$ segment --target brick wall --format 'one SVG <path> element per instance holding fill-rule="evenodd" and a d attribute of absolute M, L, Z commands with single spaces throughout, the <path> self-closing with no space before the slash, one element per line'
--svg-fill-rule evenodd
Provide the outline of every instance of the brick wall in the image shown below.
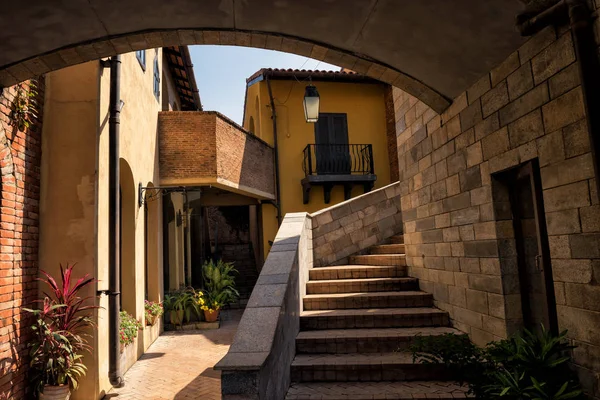
<path fill-rule="evenodd" d="M 399 198 L 400 188 L 399 183 L 394 183 L 312 214 L 314 265 L 316 267 L 345 263 L 350 255 L 360 252 L 402 231 L 402 217 Z"/>
<path fill-rule="evenodd" d="M 273 149 L 269 145 L 245 131 L 239 126 L 217 112 L 160 112 L 158 125 L 159 137 L 159 160 L 161 181 L 171 184 L 180 181 L 189 183 L 213 178 L 244 190 L 254 191 L 270 197 L 274 197 Z"/>
<path fill-rule="evenodd" d="M 42 79 L 37 82 L 39 116 L 30 126 L 22 131 L 12 125 L 11 111 L 19 86 L 5 88 L 0 94 L 0 163 L 2 182 L 0 197 L 1 206 L 0 211 L 0 398 L 4 395 L 8 398 L 21 399 L 25 398 L 26 388 L 25 376 L 27 364 L 27 342 L 30 335 L 30 318 L 21 307 L 34 307 L 33 301 L 38 298 L 36 279 L 38 272 L 37 254 L 38 246 L 38 215 L 41 149 L 41 126 L 44 88 Z M 20 87 L 24 90 L 28 90 L 30 82 L 24 82 Z"/>
<path fill-rule="evenodd" d="M 464 331 L 478 344 L 505 337 L 520 327 L 521 311 L 514 234 L 510 215 L 506 218 L 501 190 L 496 190 L 495 174 L 533 159 L 539 159 L 560 329 L 569 329 L 569 337 L 578 348 L 574 352 L 576 365 L 587 391 L 599 398 L 598 383 L 600 356 L 600 216 L 581 90 L 571 32 L 565 29 L 547 28 L 535 36 L 456 99 L 442 115 L 438 115 L 418 100 L 398 90 L 394 90 L 400 176 L 401 204 L 404 223 L 407 260 L 412 275 L 420 279 L 422 289 L 434 294 L 436 305 L 449 312 L 455 326 Z"/>

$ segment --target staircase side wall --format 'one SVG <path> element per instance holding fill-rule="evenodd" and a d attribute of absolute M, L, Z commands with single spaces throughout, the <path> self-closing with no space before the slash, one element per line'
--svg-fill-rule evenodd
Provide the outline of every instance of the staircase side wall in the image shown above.
<path fill-rule="evenodd" d="M 353 254 L 358 253 L 396 234 L 402 233 L 402 217 L 400 201 L 400 183 L 395 183 L 320 211 L 311 215 L 313 223 L 314 267 L 347 263 L 348 257 Z"/>

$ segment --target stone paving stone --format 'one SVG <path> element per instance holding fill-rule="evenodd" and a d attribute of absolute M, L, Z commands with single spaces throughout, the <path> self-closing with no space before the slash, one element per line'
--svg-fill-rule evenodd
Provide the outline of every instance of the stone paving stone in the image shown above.
<path fill-rule="evenodd" d="M 233 340 L 243 310 L 226 310 L 221 313 L 222 320 L 220 329 L 202 331 L 168 332 L 163 333 L 147 351 L 125 374 L 125 387 L 111 390 L 105 399 L 142 400 L 159 400 L 188 399 L 221 400 L 221 385 L 220 372 L 213 369 L 214 365 L 226 354 Z"/>

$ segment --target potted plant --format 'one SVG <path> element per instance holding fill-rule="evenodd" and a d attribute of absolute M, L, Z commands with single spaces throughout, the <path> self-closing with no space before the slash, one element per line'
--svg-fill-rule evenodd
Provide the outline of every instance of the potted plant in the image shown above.
<path fill-rule="evenodd" d="M 121 352 L 123 352 L 124 348 L 128 345 L 134 342 L 137 336 L 138 331 L 142 329 L 141 323 L 136 319 L 132 315 L 125 311 L 121 311 L 119 315 L 120 319 L 120 342 Z"/>
<path fill-rule="evenodd" d="M 235 281 L 234 276 L 237 272 L 232 263 L 227 263 L 220 260 L 216 263 L 211 260 L 203 264 L 203 277 L 205 285 L 205 289 L 201 291 L 197 297 L 197 301 L 200 307 L 204 312 L 206 322 L 215 322 L 218 318 L 220 309 L 224 306 L 236 300 L 239 296 L 238 292 L 235 288 Z"/>
<path fill-rule="evenodd" d="M 157 320 L 163 313 L 163 305 L 159 302 L 145 300 L 144 306 L 145 310 L 145 320 L 147 326 L 153 326 Z"/>
<path fill-rule="evenodd" d="M 94 325 L 92 317 L 93 310 L 98 306 L 87 304 L 93 298 L 80 296 L 81 289 L 95 280 L 87 274 L 75 281 L 72 277 L 73 265 L 69 265 L 65 268 L 61 265 L 61 285 L 46 271 L 40 271 L 46 279 L 37 279 L 51 290 L 44 292 L 45 296 L 41 302 L 43 308 L 36 310 L 24 309 L 34 315 L 35 321 L 32 326 L 34 336 L 29 345 L 31 359 L 30 363 L 35 391 L 39 394 L 40 399 L 65 400 L 70 399 L 71 391 L 77 389 L 79 381 L 85 374 L 87 369 L 83 362 L 83 352 L 92 350 L 87 343 L 89 331 Z"/>
<path fill-rule="evenodd" d="M 181 290 L 165 295 L 165 307 L 169 314 L 171 324 L 180 326 L 183 325 L 184 317 L 186 322 L 191 322 L 193 312 L 198 317 L 200 313 L 200 308 L 197 301 L 197 293 L 193 288 L 188 287 Z"/>

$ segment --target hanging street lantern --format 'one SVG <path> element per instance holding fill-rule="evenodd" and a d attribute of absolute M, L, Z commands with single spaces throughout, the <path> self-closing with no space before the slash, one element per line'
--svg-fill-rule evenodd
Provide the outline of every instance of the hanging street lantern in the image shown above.
<path fill-rule="evenodd" d="M 313 123 L 318 122 L 320 97 L 316 87 L 311 84 L 306 86 L 304 98 L 304 104 L 305 118 L 307 123 Z"/>

